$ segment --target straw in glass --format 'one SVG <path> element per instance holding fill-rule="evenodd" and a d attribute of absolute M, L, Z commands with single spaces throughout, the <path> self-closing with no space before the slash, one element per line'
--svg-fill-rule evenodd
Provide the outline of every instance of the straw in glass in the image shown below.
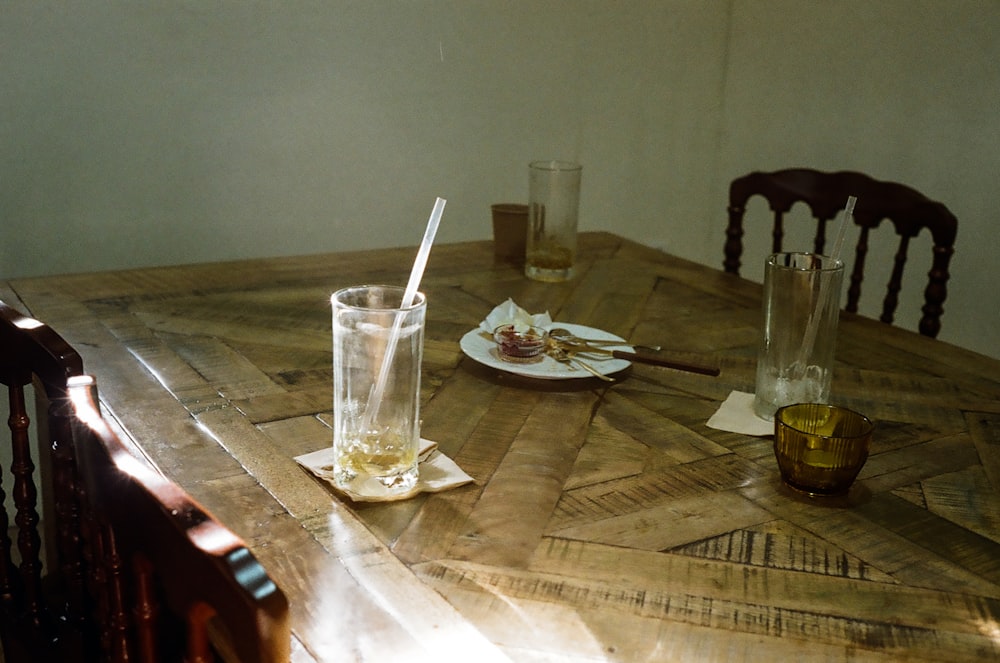
<path fill-rule="evenodd" d="M 414 262 L 399 310 L 396 314 L 388 343 L 384 352 L 378 376 L 371 389 L 362 420 L 362 431 L 369 432 L 373 421 L 377 416 L 384 394 L 389 369 L 393 360 L 400 332 L 407 309 L 413 304 L 447 200 L 438 197 L 429 218 L 423 239 Z"/>
<path fill-rule="evenodd" d="M 793 379 L 802 377 L 807 369 L 806 363 L 814 345 L 820 320 L 826 305 L 827 291 L 829 287 L 829 279 L 822 279 L 820 287 L 819 296 L 820 308 L 816 308 L 811 311 L 800 352 L 799 358 L 793 365 Z M 847 227 L 850 221 L 857 200 L 856 196 L 849 196 L 844 210 L 830 257 L 833 265 L 836 267 L 843 244 Z"/>

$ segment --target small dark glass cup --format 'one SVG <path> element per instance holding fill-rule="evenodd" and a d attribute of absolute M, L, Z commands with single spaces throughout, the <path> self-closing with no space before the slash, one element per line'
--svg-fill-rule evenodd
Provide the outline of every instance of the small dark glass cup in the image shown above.
<path fill-rule="evenodd" d="M 785 406 L 777 410 L 775 417 L 774 451 L 782 479 L 789 486 L 812 495 L 838 495 L 847 493 L 867 459 L 874 425 L 868 417 L 846 408 L 823 404 L 806 403 Z"/>

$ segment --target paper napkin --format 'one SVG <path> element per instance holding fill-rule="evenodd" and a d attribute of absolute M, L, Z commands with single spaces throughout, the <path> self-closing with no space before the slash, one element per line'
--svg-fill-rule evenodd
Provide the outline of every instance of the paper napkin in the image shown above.
<path fill-rule="evenodd" d="M 520 331 L 525 331 L 529 326 L 545 327 L 551 324 L 552 320 L 548 312 L 536 314 L 531 314 L 508 298 L 505 302 L 495 307 L 480 324 L 480 329 L 492 335 L 495 329 L 502 325 L 512 324 Z"/>
<path fill-rule="evenodd" d="M 754 394 L 737 391 L 732 391 L 716 412 L 708 420 L 707 425 L 712 428 L 725 431 L 757 436 L 768 436 L 774 434 L 774 424 L 757 416 L 753 410 Z"/>
<path fill-rule="evenodd" d="M 421 438 L 419 454 L 419 479 L 410 491 L 400 494 L 392 494 L 380 483 L 373 479 L 364 485 L 364 495 L 342 489 L 335 485 L 333 479 L 333 446 L 296 457 L 295 460 L 314 475 L 323 480 L 336 491 L 347 496 L 354 501 L 365 502 L 394 501 L 407 499 L 423 492 L 439 492 L 473 482 L 473 478 L 465 473 L 456 463 L 438 450 L 435 442 Z"/>

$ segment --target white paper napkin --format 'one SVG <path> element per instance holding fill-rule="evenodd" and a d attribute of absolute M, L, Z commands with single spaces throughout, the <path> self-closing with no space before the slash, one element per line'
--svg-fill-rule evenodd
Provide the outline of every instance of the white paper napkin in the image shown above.
<path fill-rule="evenodd" d="M 480 324 L 480 329 L 492 335 L 495 329 L 501 325 L 512 324 L 520 331 L 526 330 L 529 326 L 546 327 L 551 324 L 552 320 L 548 312 L 535 314 L 531 314 L 508 298 L 505 302 L 495 307 Z"/>
<path fill-rule="evenodd" d="M 342 489 L 334 484 L 333 477 L 333 446 L 295 457 L 296 461 L 316 476 L 322 479 L 335 490 L 355 501 L 364 502 L 395 501 L 407 499 L 423 492 L 439 492 L 473 482 L 473 478 L 465 473 L 456 463 L 438 450 L 435 442 L 420 438 L 418 481 L 409 492 L 398 494 L 390 494 L 387 488 L 376 480 L 372 479 L 363 485 L 364 495 Z"/>
<path fill-rule="evenodd" d="M 768 436 L 774 434 L 774 424 L 757 416 L 753 410 L 754 394 L 737 391 L 733 391 L 707 422 L 708 427 L 720 430 L 756 436 Z"/>

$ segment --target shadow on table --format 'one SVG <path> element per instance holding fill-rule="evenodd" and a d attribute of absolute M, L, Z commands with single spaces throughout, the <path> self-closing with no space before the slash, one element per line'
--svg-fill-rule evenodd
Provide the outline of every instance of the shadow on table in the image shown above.
<path fill-rule="evenodd" d="M 624 369 L 610 375 L 616 382 L 608 382 L 583 372 L 582 376 L 566 379 L 543 379 L 523 376 L 498 370 L 475 361 L 467 357 L 463 357 L 459 365 L 459 369 L 479 379 L 501 386 L 508 386 L 523 389 L 546 392 L 566 392 L 589 391 L 611 387 L 624 382 L 633 369 L 631 365 Z"/>
<path fill-rule="evenodd" d="M 781 479 L 776 470 L 775 474 L 770 481 L 777 495 L 801 503 L 808 504 L 818 507 L 836 509 L 849 509 L 858 507 L 872 501 L 872 493 L 863 481 L 855 481 L 847 493 L 840 495 L 812 495 L 788 486 Z"/>

